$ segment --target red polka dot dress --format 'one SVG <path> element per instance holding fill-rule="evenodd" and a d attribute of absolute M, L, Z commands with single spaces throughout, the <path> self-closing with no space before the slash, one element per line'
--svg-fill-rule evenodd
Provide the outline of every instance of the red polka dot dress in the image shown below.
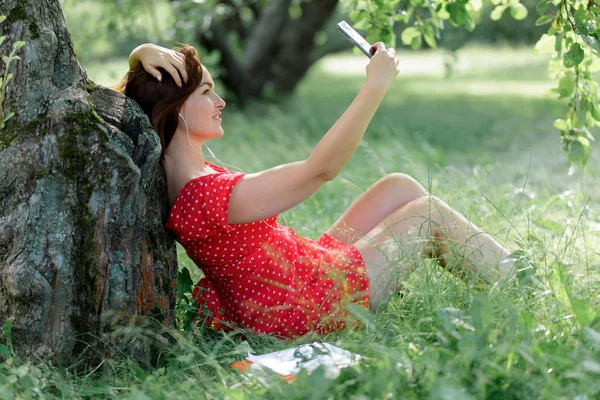
<path fill-rule="evenodd" d="M 326 233 L 315 241 L 300 236 L 290 228 L 277 224 L 277 215 L 253 223 L 227 224 L 227 215 L 229 200 L 233 187 L 244 174 L 230 171 L 210 163 L 205 163 L 217 172 L 190 180 L 181 190 L 172 208 L 165 227 L 172 231 L 188 255 L 203 272 L 205 277 L 198 282 L 192 294 L 199 304 L 199 314 L 208 309 L 207 323 L 217 329 L 239 327 L 258 332 L 293 338 L 311 331 L 323 334 L 342 328 L 351 316 L 345 306 L 351 303 L 369 307 L 369 282 L 364 262 L 356 247 L 337 240 Z"/>

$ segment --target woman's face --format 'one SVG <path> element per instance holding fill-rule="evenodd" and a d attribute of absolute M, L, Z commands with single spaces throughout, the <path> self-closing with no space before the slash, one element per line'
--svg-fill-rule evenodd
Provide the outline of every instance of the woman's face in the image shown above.
<path fill-rule="evenodd" d="M 221 124 L 221 110 L 225 107 L 226 103 L 214 90 L 214 83 L 210 74 L 206 68 L 202 66 L 203 71 L 201 84 L 198 87 L 188 98 L 182 105 L 180 112 L 185 119 L 190 135 L 198 136 L 203 139 L 208 139 L 220 137 L 224 134 Z M 180 117 L 179 125 L 185 132 L 185 124 Z"/>

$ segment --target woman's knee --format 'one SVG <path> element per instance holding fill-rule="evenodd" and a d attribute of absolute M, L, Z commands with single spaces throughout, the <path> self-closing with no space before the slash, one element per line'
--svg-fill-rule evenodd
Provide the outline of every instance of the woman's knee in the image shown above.
<path fill-rule="evenodd" d="M 419 197 L 426 196 L 430 193 L 417 181 L 409 175 L 402 173 L 390 173 L 383 177 L 380 181 L 381 183 L 390 187 L 394 190 L 397 191 L 402 195 L 406 195 L 406 193 L 410 193 L 411 197 L 415 199 Z"/>
<path fill-rule="evenodd" d="M 436 226 L 442 225 L 444 220 L 450 215 L 449 206 L 443 201 L 437 197 L 429 194 L 418 197 L 406 205 L 407 207 L 414 216 L 419 216 Z"/>

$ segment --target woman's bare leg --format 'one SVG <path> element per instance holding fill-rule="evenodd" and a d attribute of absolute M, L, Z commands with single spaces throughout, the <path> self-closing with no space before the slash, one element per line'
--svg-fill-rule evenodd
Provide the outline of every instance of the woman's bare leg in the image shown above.
<path fill-rule="evenodd" d="M 512 273 L 512 263 L 505 263 L 499 268 L 499 262 L 507 258 L 508 253 L 504 247 L 467 220 L 464 216 L 434 196 L 421 196 L 400 208 L 387 217 L 367 234 L 355 243 L 365 262 L 371 285 L 371 296 L 373 307 L 379 307 L 397 287 L 398 279 L 404 279 L 413 269 L 414 255 L 433 256 L 440 259 L 442 265 L 454 273 L 460 274 L 471 270 L 484 281 L 491 284 L 501 279 L 507 279 Z"/>
<path fill-rule="evenodd" d="M 353 202 L 350 206 L 328 230 L 328 234 L 343 242 L 352 244 L 376 227 L 381 221 L 406 204 L 420 197 L 428 195 L 427 190 L 413 178 L 407 175 L 399 173 L 393 173 L 385 176 L 371 186 Z"/>

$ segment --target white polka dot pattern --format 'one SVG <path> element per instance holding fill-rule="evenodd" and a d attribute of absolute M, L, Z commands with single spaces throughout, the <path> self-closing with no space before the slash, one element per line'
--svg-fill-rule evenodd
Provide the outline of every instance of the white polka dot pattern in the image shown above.
<path fill-rule="evenodd" d="M 350 316 L 344 305 L 351 303 L 369 306 L 369 283 L 363 260 L 356 248 L 325 234 L 315 241 L 300 236 L 290 228 L 279 225 L 276 216 L 246 224 L 227 224 L 227 215 L 229 200 L 234 184 L 245 175 L 206 163 L 218 172 L 193 179 L 182 188 L 166 222 L 166 228 L 172 231 L 189 256 L 206 275 L 198 283 L 193 295 L 199 303 L 199 312 L 208 311 L 207 323 L 218 329 L 241 327 L 260 333 L 268 333 L 283 337 L 298 337 L 310 331 L 325 333 L 344 327 Z"/>

